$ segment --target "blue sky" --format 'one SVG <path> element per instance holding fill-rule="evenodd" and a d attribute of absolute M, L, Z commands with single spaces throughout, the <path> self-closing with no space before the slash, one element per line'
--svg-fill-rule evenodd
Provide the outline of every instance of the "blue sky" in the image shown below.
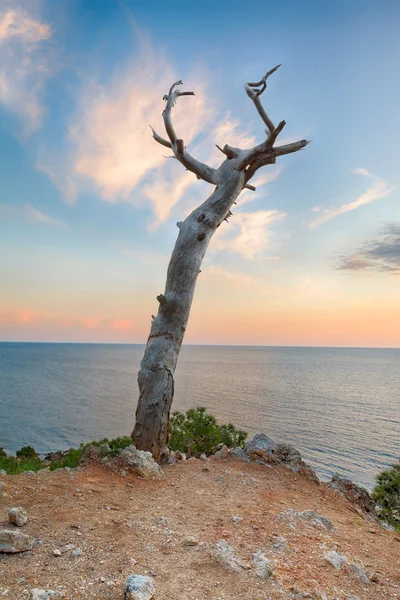
<path fill-rule="evenodd" d="M 400 221 L 398 152 L 395 143 L 400 137 L 400 35 L 400 5 L 397 1 L 305 2 L 179 2 L 49 1 L 3 2 L 0 12 L 0 140 L 2 189 L 0 199 L 0 275 L 3 287 L 0 302 L 0 339 L 26 340 L 115 341 L 145 342 L 157 295 L 163 289 L 166 266 L 178 231 L 174 224 L 213 191 L 163 155 L 163 149 L 152 140 L 149 123 L 162 133 L 162 96 L 178 77 L 197 96 L 181 98 L 175 110 L 176 127 L 195 156 L 212 163 L 220 160 L 214 143 L 247 146 L 263 140 L 264 126 L 244 92 L 243 83 L 259 78 L 272 66 L 282 63 L 262 99 L 273 122 L 288 121 L 281 140 L 312 139 L 312 143 L 302 152 L 284 158 L 256 175 L 257 192 L 244 192 L 230 222 L 217 233 L 208 252 L 198 287 L 186 341 L 196 343 L 400 346 Z"/>

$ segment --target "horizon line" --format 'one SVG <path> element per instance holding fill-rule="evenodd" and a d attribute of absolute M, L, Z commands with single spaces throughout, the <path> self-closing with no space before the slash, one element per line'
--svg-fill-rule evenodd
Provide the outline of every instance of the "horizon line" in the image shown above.
<path fill-rule="evenodd" d="M 353 346 L 307 345 L 298 345 L 262 344 L 238 344 L 192 343 L 185 343 L 181 346 L 222 347 L 267 348 L 292 348 L 335 349 L 388 350 L 400 350 L 400 346 Z M 82 345 L 128 345 L 146 346 L 146 342 L 128 342 L 92 341 L 49 341 L 15 340 L 0 340 L 0 344 L 59 344 Z"/>

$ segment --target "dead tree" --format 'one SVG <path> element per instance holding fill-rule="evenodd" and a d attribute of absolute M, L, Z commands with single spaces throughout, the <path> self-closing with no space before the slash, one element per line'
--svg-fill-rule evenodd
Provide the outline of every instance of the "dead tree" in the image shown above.
<path fill-rule="evenodd" d="M 267 114 L 261 102 L 261 96 L 267 87 L 267 80 L 277 69 L 279 65 L 265 74 L 260 81 L 246 84 L 245 90 L 267 128 L 265 141 L 250 149 L 242 149 L 226 145 L 220 150 L 226 157 L 218 168 L 213 168 L 196 159 L 188 153 L 182 139 L 178 138 L 173 125 L 171 111 L 179 96 L 195 95 L 193 92 L 183 92 L 178 89 L 182 81 L 175 82 L 163 99 L 166 103 L 162 115 L 168 139 L 163 138 L 153 130 L 153 137 L 160 144 L 172 150 L 174 157 L 188 170 L 194 173 L 196 177 L 209 183 L 216 188 L 206 201 L 197 208 L 182 222 L 178 222 L 179 233 L 168 268 L 165 292 L 157 297 L 159 303 L 158 314 L 153 318 L 151 329 L 138 375 L 139 399 L 136 414 L 136 421 L 132 436 L 133 443 L 138 449 L 150 451 L 157 462 L 162 462 L 168 455 L 169 417 L 174 394 L 174 374 L 188 320 L 197 279 L 203 259 L 211 238 L 219 226 L 232 215 L 231 208 L 244 188 L 256 190 L 249 182 L 260 168 L 275 163 L 278 157 L 296 152 L 304 148 L 309 143 L 305 140 L 279 146 L 274 145 L 285 124 L 284 120 L 275 126 Z"/>

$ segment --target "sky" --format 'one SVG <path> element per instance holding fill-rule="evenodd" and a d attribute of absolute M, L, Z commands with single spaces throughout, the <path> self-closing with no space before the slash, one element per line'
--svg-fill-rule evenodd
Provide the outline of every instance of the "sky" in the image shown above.
<path fill-rule="evenodd" d="M 198 281 L 185 343 L 207 344 L 385 347 L 400 347 L 400 178 L 398 141 L 400 137 L 400 3 L 396 0 L 314 0 L 256 1 L 250 4 L 236 1 L 74 0 L 1 1 L 0 11 L 0 341 L 145 342 L 157 307 L 156 296 L 164 290 L 166 268 L 178 231 L 176 225 L 212 193 L 212 185 L 197 180 L 152 139 L 150 124 L 163 136 L 163 95 L 177 78 L 195 95 L 180 98 L 173 112 L 174 126 L 194 156 L 216 167 L 223 158 L 214 144 L 247 148 L 265 139 L 265 127 L 242 87 L 279 63 L 283 65 L 270 79 L 262 100 L 272 122 L 287 121 L 280 143 L 306 138 L 312 141 L 303 151 L 278 159 L 277 163 L 258 171 L 253 181 L 257 191 L 243 191 L 228 223 L 221 225 L 209 246 Z"/>

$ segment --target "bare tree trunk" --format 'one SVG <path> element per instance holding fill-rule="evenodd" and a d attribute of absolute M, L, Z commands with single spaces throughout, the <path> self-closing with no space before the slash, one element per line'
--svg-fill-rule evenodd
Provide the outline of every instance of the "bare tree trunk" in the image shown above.
<path fill-rule="evenodd" d="M 157 297 L 159 304 L 158 314 L 153 319 L 150 333 L 138 375 L 139 395 L 135 426 L 132 435 L 133 442 L 138 449 L 150 451 L 159 463 L 168 456 L 169 417 L 174 393 L 174 373 L 187 324 L 196 284 L 202 261 L 212 236 L 223 221 L 232 215 L 230 209 L 244 187 L 256 189 L 247 183 L 260 167 L 275 162 L 277 156 L 294 152 L 305 147 L 307 141 L 303 140 L 284 146 L 274 147 L 274 142 L 286 123 L 282 122 L 275 128 L 261 104 L 259 97 L 266 87 L 266 81 L 276 68 L 266 74 L 259 83 L 245 85 L 246 92 L 253 101 L 261 117 L 268 128 L 268 136 L 265 142 L 249 150 L 241 150 L 227 145 L 221 150 L 227 157 L 217 170 L 198 161 L 188 154 L 181 139 L 177 139 L 171 120 L 171 109 L 179 96 L 193 94 L 189 92 L 179 92 L 175 88 L 183 82 L 176 82 L 165 97 L 166 105 L 163 116 L 169 142 L 153 131 L 153 137 L 161 144 L 172 149 L 176 158 L 198 177 L 216 186 L 215 190 L 207 200 L 190 214 L 183 223 L 178 223 L 179 233 L 168 268 L 165 292 Z"/>
<path fill-rule="evenodd" d="M 244 172 L 236 172 L 236 176 L 228 182 L 219 186 L 203 205 L 193 211 L 180 226 L 179 234 L 169 264 L 164 295 L 158 296 L 159 306 L 158 314 L 153 320 L 150 333 L 138 376 L 140 394 L 133 437 L 134 444 L 139 449 L 149 450 L 157 461 L 162 461 L 168 454 L 169 416 L 174 393 L 174 373 L 187 324 L 196 284 L 202 261 L 212 235 L 228 213 L 231 206 L 242 190 L 244 178 Z"/>

